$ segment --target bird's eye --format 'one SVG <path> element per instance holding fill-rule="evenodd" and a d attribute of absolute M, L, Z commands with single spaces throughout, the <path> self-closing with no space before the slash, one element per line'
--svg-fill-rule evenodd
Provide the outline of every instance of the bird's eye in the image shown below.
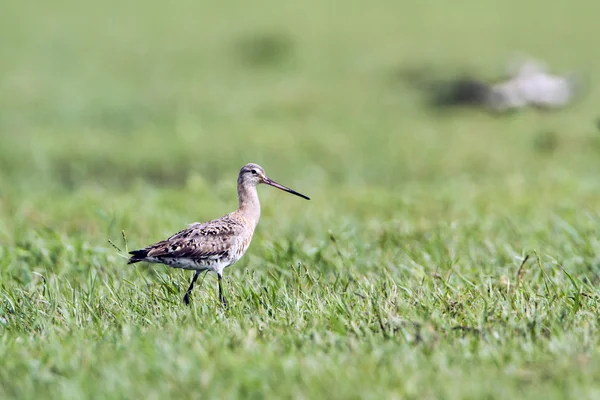
<path fill-rule="evenodd" d="M 253 169 L 252 168 L 251 173 L 254 175 L 258 175 L 258 174 L 257 170 Z"/>

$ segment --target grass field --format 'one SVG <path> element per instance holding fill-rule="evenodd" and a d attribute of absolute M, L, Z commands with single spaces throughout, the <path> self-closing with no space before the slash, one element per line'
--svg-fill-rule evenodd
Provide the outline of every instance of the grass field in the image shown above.
<path fill-rule="evenodd" d="M 8 0 L 0 16 L 0 398 L 148 398 L 312 398 L 513 399 L 598 398 L 600 394 L 600 133 L 596 125 L 600 93 L 593 86 L 584 101 L 559 113 L 528 111 L 497 118 L 475 110 L 440 112 L 425 108 L 423 95 L 398 78 L 404 68 L 438 67 L 446 74 L 469 71 L 488 76 L 502 74 L 506 58 L 519 51 L 544 59 L 557 71 L 581 70 L 595 83 L 600 81 L 600 55 L 597 48 L 599 5 L 592 0 L 482 2 L 473 0 L 290 2 L 274 1 L 174 2 L 36 2 Z M 228 310 L 219 307 L 214 274 L 194 290 L 191 308 L 180 301 L 192 274 L 155 265 L 128 265 L 108 239 L 123 247 L 122 230 L 131 250 L 164 238 L 190 223 L 218 217 L 236 207 L 235 181 L 239 168 L 248 161 L 260 163 L 272 178 L 313 198 L 308 202 L 267 187 L 259 187 L 264 212 L 249 251 L 239 263 L 224 272 Z"/>

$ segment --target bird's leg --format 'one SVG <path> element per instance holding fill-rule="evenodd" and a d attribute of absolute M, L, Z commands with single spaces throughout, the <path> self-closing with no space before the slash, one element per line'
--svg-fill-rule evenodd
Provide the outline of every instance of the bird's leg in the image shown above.
<path fill-rule="evenodd" d="M 201 271 L 196 271 L 189 286 L 183 299 L 185 304 L 188 305 L 189 305 L 189 296 L 199 275 Z"/>
<path fill-rule="evenodd" d="M 222 274 L 220 273 L 218 273 L 218 282 L 219 298 L 224 307 L 227 307 L 228 305 L 226 300 L 223 295 L 222 286 Z"/>

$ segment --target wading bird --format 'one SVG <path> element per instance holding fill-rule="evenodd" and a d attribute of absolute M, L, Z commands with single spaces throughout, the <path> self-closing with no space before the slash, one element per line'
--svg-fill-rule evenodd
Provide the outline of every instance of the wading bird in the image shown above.
<path fill-rule="evenodd" d="M 189 296 L 200 273 L 204 271 L 212 271 L 217 273 L 219 298 L 223 305 L 228 306 L 222 291 L 222 275 L 225 268 L 234 264 L 242 257 L 250 245 L 253 234 L 260 217 L 261 209 L 256 187 L 259 183 L 266 184 L 309 200 L 306 196 L 275 182 L 268 177 L 262 167 L 254 163 L 250 163 L 241 168 L 237 181 L 238 209 L 218 219 L 202 223 L 195 223 L 165 240 L 153 244 L 143 249 L 132 251 L 128 264 L 133 264 L 138 262 L 161 263 L 171 267 L 192 270 L 196 271 L 194 275 L 184 297 L 184 302 L 189 305 Z"/>

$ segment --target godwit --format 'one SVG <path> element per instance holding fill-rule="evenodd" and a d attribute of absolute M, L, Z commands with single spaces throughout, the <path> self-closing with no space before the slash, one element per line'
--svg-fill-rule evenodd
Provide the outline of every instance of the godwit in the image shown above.
<path fill-rule="evenodd" d="M 200 273 L 204 271 L 212 271 L 217 273 L 219 298 L 223 305 L 227 306 L 222 289 L 222 275 L 225 268 L 237 262 L 244 254 L 250 245 L 253 234 L 260 217 L 260 204 L 257 192 L 256 186 L 262 183 L 275 187 L 308 200 L 311 200 L 306 196 L 275 182 L 268 177 L 262 167 L 253 163 L 248 163 L 240 170 L 237 182 L 238 206 L 237 210 L 218 219 L 202 223 L 195 223 L 165 240 L 153 244 L 143 249 L 132 251 L 128 264 L 140 262 L 161 263 L 171 267 L 192 270 L 196 271 L 193 277 L 184 297 L 185 304 L 189 304 L 189 296 Z"/>

